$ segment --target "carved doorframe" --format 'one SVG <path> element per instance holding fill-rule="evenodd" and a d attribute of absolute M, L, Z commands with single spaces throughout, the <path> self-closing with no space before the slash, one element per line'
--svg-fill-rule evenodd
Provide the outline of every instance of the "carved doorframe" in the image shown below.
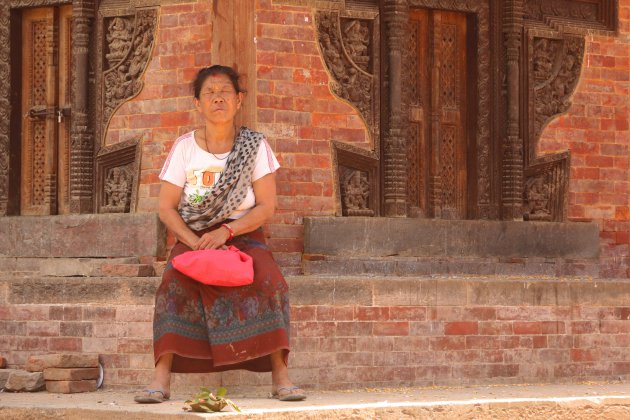
<path fill-rule="evenodd" d="M 408 32 L 406 26 L 409 8 L 419 8 L 436 9 L 463 13 L 474 16 L 477 42 L 476 61 L 476 104 L 471 104 L 473 109 L 477 109 L 477 123 L 475 136 L 476 156 L 475 174 L 477 178 L 476 194 L 476 202 L 471 210 L 476 218 L 494 218 L 497 214 L 496 194 L 493 194 L 493 188 L 496 159 L 491 159 L 497 146 L 492 143 L 493 122 L 490 111 L 498 101 L 491 76 L 491 62 L 497 62 L 497 52 L 492 55 L 490 46 L 492 36 L 490 22 L 492 18 L 498 20 L 498 15 L 494 16 L 490 14 L 492 0 L 471 0 L 465 1 L 443 0 L 385 0 L 383 6 L 383 17 L 389 53 L 389 103 L 387 129 L 383 137 L 383 169 L 385 182 L 383 186 L 383 207 L 385 216 L 407 216 L 408 187 L 406 173 L 398 168 L 398 162 L 407 160 L 407 138 L 404 134 L 410 122 L 404 111 L 406 109 L 405 98 L 410 96 L 403 90 L 411 85 L 403 79 L 402 68 L 403 52 L 407 48 L 405 36 Z M 437 194 L 439 180 L 431 178 L 431 191 Z"/>
<path fill-rule="evenodd" d="M 94 0 L 13 0 L 0 4 L 0 82 L 0 151 L 0 217 L 19 212 L 19 176 L 20 144 L 19 140 L 21 116 L 13 107 L 19 97 L 20 89 L 12 88 L 19 84 L 16 75 L 19 69 L 18 61 L 12 58 L 19 57 L 20 53 L 11 51 L 11 40 L 15 35 L 19 10 L 24 8 L 57 6 L 71 4 L 73 8 L 72 43 L 72 63 L 71 100 L 72 113 L 70 127 L 71 137 L 70 160 L 70 212 L 75 213 L 88 213 L 92 211 L 93 195 L 93 140 L 92 129 L 88 116 L 88 57 L 91 28 L 95 10 Z"/>

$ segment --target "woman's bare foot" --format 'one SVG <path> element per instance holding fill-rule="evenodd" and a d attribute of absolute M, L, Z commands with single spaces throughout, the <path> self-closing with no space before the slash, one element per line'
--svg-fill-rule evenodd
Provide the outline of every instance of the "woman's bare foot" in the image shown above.
<path fill-rule="evenodd" d="M 134 397 L 134 400 L 139 403 L 159 403 L 170 398 L 170 378 L 173 355 L 171 354 L 166 354 L 159 359 L 155 367 L 153 381 L 142 391 Z"/>
<path fill-rule="evenodd" d="M 288 373 L 288 368 L 284 361 L 283 349 L 271 354 L 272 372 L 272 385 L 271 396 L 282 401 L 299 401 L 304 400 L 306 396 L 303 390 L 296 386 L 290 381 Z"/>

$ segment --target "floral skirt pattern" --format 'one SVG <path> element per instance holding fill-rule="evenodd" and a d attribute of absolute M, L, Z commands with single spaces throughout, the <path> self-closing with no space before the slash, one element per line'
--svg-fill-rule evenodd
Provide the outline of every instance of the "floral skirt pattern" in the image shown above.
<path fill-rule="evenodd" d="M 191 249 L 179 241 L 173 249 L 156 295 L 154 322 L 154 356 L 156 362 L 163 354 L 174 353 L 172 372 L 214 372 L 235 369 L 245 369 L 258 372 L 271 371 L 270 354 L 279 350 L 284 350 L 285 363 L 289 353 L 289 312 L 288 287 L 271 253 L 265 244 L 262 228 L 252 232 L 238 236 L 228 243 L 235 246 L 252 257 L 254 262 L 254 280 L 251 285 L 236 287 L 223 287 L 204 285 L 184 275 L 173 268 L 170 262 L 173 257 Z"/>

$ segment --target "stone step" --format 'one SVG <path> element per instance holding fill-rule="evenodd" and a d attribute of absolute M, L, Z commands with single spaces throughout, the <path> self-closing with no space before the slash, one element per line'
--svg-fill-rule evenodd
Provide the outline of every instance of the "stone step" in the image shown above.
<path fill-rule="evenodd" d="M 474 275 L 511 275 L 554 276 L 599 277 L 599 261 L 595 259 L 528 258 L 478 258 L 462 257 L 458 258 L 436 257 L 373 257 L 339 256 L 312 254 L 303 254 L 302 265 L 302 271 L 304 275 L 339 275 L 343 276 L 354 275 L 381 276 L 407 276 Z"/>
<path fill-rule="evenodd" d="M 491 419 L 501 420 L 524 419 L 568 419 L 579 420 L 606 419 L 630 419 L 630 396 L 627 383 L 606 384 L 521 385 L 517 386 L 454 388 L 408 388 L 360 390 L 346 390 L 338 392 L 312 391 L 306 401 L 288 403 L 266 398 L 264 392 L 243 395 L 237 394 L 227 394 L 242 410 L 241 414 L 232 412 L 226 407 L 223 412 L 204 416 L 237 419 L 247 419 L 284 420 L 288 419 L 323 420 L 428 418 L 437 420 L 456 419 Z M 173 395 L 170 401 L 160 404 L 139 405 L 132 401 L 132 392 L 101 391 L 61 396 L 45 392 L 33 393 L 4 393 L 0 402 L 0 418 L 23 420 L 38 418 L 49 418 L 105 420 L 120 418 L 139 420 L 161 420 L 197 417 L 182 411 L 185 402 L 192 394 Z"/>
<path fill-rule="evenodd" d="M 0 273 L 25 275 L 26 274 L 59 277 L 71 277 L 75 276 L 86 277 L 108 276 L 112 275 L 123 276 L 123 274 L 112 274 L 118 271 L 126 272 L 117 267 L 131 267 L 136 266 L 141 267 L 134 271 L 127 269 L 130 274 L 137 273 L 149 273 L 145 275 L 141 274 L 127 275 L 127 277 L 136 276 L 149 276 L 153 274 L 152 266 L 150 271 L 141 264 L 140 265 L 137 257 L 113 258 L 42 258 L 0 257 Z"/>
<path fill-rule="evenodd" d="M 312 217 L 304 219 L 304 253 L 343 257 L 362 256 L 376 257 L 399 256 L 405 257 L 492 258 L 533 258 L 596 259 L 599 255 L 599 229 L 595 223 L 575 223 L 528 222 L 468 220 L 453 220 L 356 217 Z"/>
<path fill-rule="evenodd" d="M 630 279 L 592 279 L 581 277 L 566 277 L 519 275 L 490 275 L 484 276 L 462 275 L 404 276 L 399 277 L 386 275 L 375 276 L 303 275 L 286 277 L 292 305 L 434 305 L 519 305 L 535 303 L 539 305 L 598 305 L 615 303 L 619 307 L 629 306 L 626 299 L 630 294 Z M 109 277 L 77 278 L 76 277 L 0 277 L 0 304 L 29 305 L 38 304 L 57 305 L 68 304 L 153 305 L 156 290 L 162 280 L 158 277 Z"/>
<path fill-rule="evenodd" d="M 0 218 L 0 237 L 4 239 L 0 244 L 0 257 L 46 258 L 55 257 L 63 258 L 126 257 L 164 257 L 166 252 L 166 231 L 156 213 L 134 213 L 132 214 L 103 214 L 5 217 Z"/>

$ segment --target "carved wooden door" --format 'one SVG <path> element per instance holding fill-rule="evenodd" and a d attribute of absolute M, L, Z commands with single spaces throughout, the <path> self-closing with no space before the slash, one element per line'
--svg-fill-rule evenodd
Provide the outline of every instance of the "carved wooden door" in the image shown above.
<path fill-rule="evenodd" d="M 410 167 L 408 183 L 410 187 L 410 215 L 416 213 L 430 217 L 450 219 L 465 219 L 468 215 L 468 173 L 467 156 L 469 132 L 467 128 L 467 88 L 469 76 L 467 72 L 467 16 L 460 13 L 419 9 L 410 12 L 410 25 L 413 48 L 407 69 L 410 88 L 408 95 L 410 125 L 409 136 Z"/>
<path fill-rule="evenodd" d="M 20 215 L 39 215 L 62 214 L 69 212 L 69 110 L 70 96 L 71 22 L 72 10 L 71 6 L 28 9 L 23 12 L 22 19 L 21 108 L 23 117 L 21 137 L 21 156 Z"/>

